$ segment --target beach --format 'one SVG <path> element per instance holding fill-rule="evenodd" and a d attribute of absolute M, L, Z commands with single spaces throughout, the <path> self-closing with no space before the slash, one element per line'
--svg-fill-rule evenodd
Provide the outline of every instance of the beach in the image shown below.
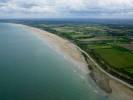
<path fill-rule="evenodd" d="M 65 57 L 65 54 L 62 52 L 58 52 L 55 48 L 49 47 L 49 45 L 46 39 L 41 36 L 38 32 L 32 31 L 31 29 L 22 27 L 18 25 L 16 25 L 5 23 L 0 23 L 0 31 L 1 29 L 0 36 L 0 48 L 1 46 L 0 53 L 1 57 L 0 58 L 0 70 L 1 82 L 0 86 L 1 90 L 0 100 L 22 100 L 20 99 L 29 100 L 52 100 L 56 99 L 63 100 L 89 100 L 90 96 L 94 100 L 107 100 L 104 95 L 100 92 L 96 92 L 94 91 L 99 91 L 101 90 L 96 88 L 96 84 L 91 83 L 91 77 L 88 81 L 88 75 L 83 75 L 84 71 L 81 71 L 81 69 L 75 65 L 77 64 L 71 62 L 75 62 L 70 60 L 69 56 Z"/>
<path fill-rule="evenodd" d="M 110 100 L 132 100 L 133 94 L 133 90 L 131 89 L 130 89 L 121 83 L 113 79 L 102 72 L 96 69 L 95 69 L 92 71 L 89 70 L 88 67 L 88 65 L 84 58 L 84 57 L 77 47 L 76 45 L 69 41 L 56 35 L 40 29 L 24 25 L 19 25 L 20 27 L 25 28 L 28 30 L 30 30 L 35 33 L 39 33 L 37 35 L 41 38 L 47 43 L 50 48 L 54 49 L 54 50 L 62 55 L 63 55 L 63 57 L 72 62 L 76 65 L 78 69 L 82 71 L 83 73 L 88 75 L 91 71 L 93 78 L 98 84 L 98 85 L 102 87 L 102 89 L 109 91 L 110 98 L 115 98 Z"/>
<path fill-rule="evenodd" d="M 78 49 L 76 45 L 69 41 L 56 35 L 40 29 L 24 25 L 16 24 L 16 25 L 31 31 L 35 33 L 39 33 L 36 35 L 39 36 L 49 47 L 53 49 L 58 53 L 60 54 L 65 58 L 75 64 L 80 71 L 83 71 L 84 74 L 88 74 L 90 72 L 87 66 L 87 64 L 85 60 L 83 55 L 82 54 Z"/>

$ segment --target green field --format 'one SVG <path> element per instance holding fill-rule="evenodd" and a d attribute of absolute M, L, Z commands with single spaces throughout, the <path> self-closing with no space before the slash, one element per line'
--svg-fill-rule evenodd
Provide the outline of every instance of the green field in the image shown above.
<path fill-rule="evenodd" d="M 129 26 L 119 26 L 109 25 L 85 24 L 81 25 L 83 24 L 49 24 L 47 25 L 43 24 L 39 24 L 41 25 L 36 25 L 34 26 L 45 30 L 58 35 L 64 38 L 66 38 L 70 40 L 74 43 L 78 45 L 81 49 L 85 50 L 88 54 L 92 55 L 94 58 L 99 64 L 103 64 L 103 65 L 100 66 L 104 68 L 106 66 L 105 71 L 107 67 L 109 67 L 108 69 L 114 70 L 124 74 L 124 75 L 128 76 L 133 77 L 133 53 L 132 49 L 133 47 L 130 45 L 133 41 L 133 27 Z M 123 46 L 126 45 L 128 46 Z"/>
<path fill-rule="evenodd" d="M 96 53 L 97 54 L 106 62 L 112 67 L 115 69 L 117 69 L 119 71 L 123 71 L 127 73 L 132 76 L 133 76 L 133 53 L 123 48 L 117 47 L 114 47 L 110 48 L 95 48 L 95 50 L 94 50 Z"/>

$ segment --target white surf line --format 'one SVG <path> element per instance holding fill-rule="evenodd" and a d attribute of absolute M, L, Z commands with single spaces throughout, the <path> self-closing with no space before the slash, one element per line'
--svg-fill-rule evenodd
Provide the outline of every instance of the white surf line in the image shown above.
<path fill-rule="evenodd" d="M 100 66 L 89 54 L 76 45 L 74 45 L 78 48 L 76 49 L 80 49 L 78 50 L 80 51 L 86 55 L 92 62 L 95 66 L 108 76 L 113 79 L 123 84 L 128 87 L 128 88 L 133 89 L 133 86 L 129 84 L 122 80 L 121 80 L 118 78 L 114 76 L 107 72 L 101 67 Z"/>
<path fill-rule="evenodd" d="M 75 45 L 76 48 L 87 56 L 97 68 L 111 78 L 123 84 L 131 89 L 133 89 L 133 86 L 129 84 L 122 80 L 121 80 L 118 78 L 105 71 L 102 67 L 100 67 L 98 63 L 86 52 L 79 47 L 80 46 Z M 26 26 L 27 27 L 27 25 L 20 24 L 10 23 L 14 25 Z M 28 26 L 29 27 L 33 28 L 35 27 Z M 44 31 L 44 30 L 39 29 L 39 30 Z M 38 29 L 37 27 L 36 29 Z M 57 34 L 56 36 L 58 36 Z M 47 31 L 46 30 L 46 32 L 47 32 Z M 60 36 L 59 35 L 59 37 L 60 37 Z M 68 39 L 68 41 L 69 41 L 69 40 Z"/>

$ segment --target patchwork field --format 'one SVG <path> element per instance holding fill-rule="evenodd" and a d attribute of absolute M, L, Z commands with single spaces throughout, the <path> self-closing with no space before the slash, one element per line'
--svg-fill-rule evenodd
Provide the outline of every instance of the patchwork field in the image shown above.
<path fill-rule="evenodd" d="M 34 26 L 45 30 L 58 35 L 64 38 L 66 38 L 70 40 L 76 44 L 81 48 L 87 52 L 88 54 L 91 52 L 95 53 L 94 54 L 93 56 L 95 60 L 97 56 L 103 63 L 104 61 L 104 65 L 100 67 L 103 67 L 107 65 L 111 70 L 115 70 L 118 75 L 122 74 L 124 75 L 124 78 L 126 78 L 125 75 L 131 78 L 133 77 L 133 45 L 132 47 L 133 39 L 133 26 L 125 25 L 126 26 L 114 25 L 110 25 L 86 24 L 41 24 L 37 25 L 32 25 Z M 120 72 L 120 73 L 118 73 L 117 72 Z M 105 69 L 106 71 L 106 68 Z"/>
<path fill-rule="evenodd" d="M 117 69 L 119 71 L 125 72 L 129 74 L 127 75 L 133 76 L 133 53 L 123 48 L 117 47 L 106 48 L 100 47 L 102 48 L 98 47 L 100 48 L 95 48 L 94 50 L 96 54 L 97 54 L 106 62 L 112 67 L 115 69 Z"/>

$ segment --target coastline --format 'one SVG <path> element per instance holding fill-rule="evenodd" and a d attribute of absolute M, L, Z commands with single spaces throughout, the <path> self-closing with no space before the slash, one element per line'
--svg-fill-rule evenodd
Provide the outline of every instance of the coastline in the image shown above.
<path fill-rule="evenodd" d="M 36 32 L 37 34 L 38 32 L 37 37 L 39 33 L 39 36 L 42 40 L 43 38 L 43 40 L 47 45 L 58 53 L 62 55 L 64 58 L 68 60 L 74 64 L 75 64 L 78 69 L 78 70 L 82 71 L 85 75 L 89 75 L 87 74 L 90 73 L 89 68 L 88 70 L 87 64 L 84 57 L 80 51 L 78 50 L 76 45 L 67 40 L 60 37 L 56 35 L 51 33 L 44 30 L 39 29 L 34 27 L 32 27 L 25 25 L 17 24 L 13 24 L 19 26 L 20 26 L 20 27 L 31 31 L 36 34 Z"/>
<path fill-rule="evenodd" d="M 65 58 L 70 60 L 71 61 L 75 64 L 76 64 L 78 68 L 86 74 L 90 73 L 90 75 L 95 81 L 99 86 L 100 87 L 104 90 L 109 93 L 109 95 L 117 100 L 121 99 L 122 100 L 132 100 L 133 96 L 133 91 L 123 84 L 119 82 L 102 72 L 98 69 L 95 67 L 94 66 L 93 70 L 89 71 L 88 67 L 87 69 L 88 64 L 86 63 L 85 59 L 82 54 L 80 50 L 78 49 L 76 45 L 75 45 L 69 41 L 58 36 L 49 32 L 36 28 L 24 25 L 18 24 L 16 25 L 20 25 L 23 28 L 30 30 L 33 32 L 38 33 L 41 37 L 43 40 L 44 38 L 47 43 L 48 43 L 51 48 L 60 53 L 62 53 Z M 92 66 L 91 62 L 90 64 L 89 62 L 89 66 Z M 51 45 L 53 46 L 50 46 Z"/>

